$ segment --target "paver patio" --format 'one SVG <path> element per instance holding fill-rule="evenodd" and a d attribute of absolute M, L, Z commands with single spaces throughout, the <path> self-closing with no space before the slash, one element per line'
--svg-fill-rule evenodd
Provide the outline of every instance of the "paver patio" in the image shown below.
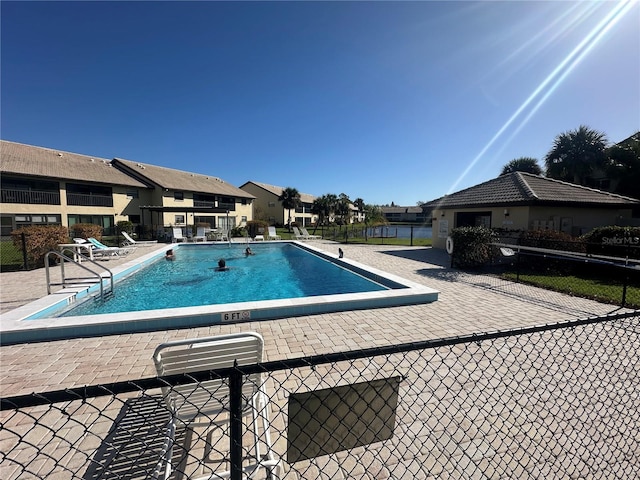
<path fill-rule="evenodd" d="M 206 327 L 16 345 L 0 347 L 0 379 L 3 396 L 22 394 L 78 386 L 143 378 L 156 375 L 151 357 L 154 349 L 160 343 L 172 340 L 251 330 L 261 333 L 265 340 L 265 361 L 393 344 L 548 323 L 596 315 L 604 315 L 615 310 L 614 306 L 502 281 L 497 282 L 487 277 L 464 274 L 449 268 L 449 256 L 442 250 L 420 247 L 396 246 L 343 245 L 321 240 L 312 243 L 327 251 L 335 253 L 340 245 L 348 258 L 439 290 L 439 301 L 429 304 L 342 312 L 246 323 L 218 325 Z M 29 302 L 46 294 L 44 270 L 27 272 L 5 272 L 0 275 L 0 298 L 3 312 Z M 139 247 L 132 255 L 141 255 L 151 250 Z M 125 260 L 110 260 L 106 265 L 114 265 Z"/>

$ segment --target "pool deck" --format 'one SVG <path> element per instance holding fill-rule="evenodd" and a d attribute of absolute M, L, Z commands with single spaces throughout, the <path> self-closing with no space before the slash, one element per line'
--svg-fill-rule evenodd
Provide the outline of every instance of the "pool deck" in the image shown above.
<path fill-rule="evenodd" d="M 493 279 L 485 276 L 465 274 L 449 268 L 449 256 L 445 251 L 430 248 L 401 246 L 341 245 L 320 239 L 308 242 L 328 252 L 336 253 L 339 246 L 345 253 L 345 257 L 440 291 L 438 301 L 425 304 L 331 313 L 236 324 L 230 324 L 142 333 L 4 346 L 0 347 L 0 383 L 2 397 L 79 386 L 144 378 L 156 376 L 151 354 L 157 345 L 167 341 L 251 330 L 261 333 L 265 340 L 265 361 L 350 350 L 542 324 L 606 314 L 616 310 L 614 306 Z M 46 295 L 45 270 L 40 269 L 29 272 L 4 272 L 0 274 L 0 313 L 12 310 Z M 128 257 L 104 262 L 109 268 L 167 245 L 140 247 Z"/>

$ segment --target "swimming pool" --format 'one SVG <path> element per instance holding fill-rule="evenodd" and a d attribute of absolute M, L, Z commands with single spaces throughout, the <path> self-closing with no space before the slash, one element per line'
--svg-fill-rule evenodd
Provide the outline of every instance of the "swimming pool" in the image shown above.
<path fill-rule="evenodd" d="M 229 279 L 236 269 L 239 276 L 243 271 L 243 262 L 263 261 L 267 264 L 267 250 L 261 252 L 262 248 L 271 248 L 271 244 L 283 244 L 299 250 L 332 268 L 362 277 L 374 283 L 376 287 L 366 291 L 309 294 L 303 291 L 304 296 L 248 301 L 235 300 L 228 303 L 205 304 L 189 306 L 124 311 L 104 314 L 92 314 L 57 317 L 69 305 L 76 304 L 99 291 L 98 286 L 66 289 L 59 291 L 0 316 L 0 345 L 161 330 L 195 327 L 218 324 L 266 320 L 324 313 L 434 302 L 438 297 L 438 291 L 394 275 L 324 251 L 308 243 L 288 241 L 251 246 L 258 254 L 247 259 L 230 254 L 238 245 L 222 247 L 232 269 L 224 273 L 211 270 L 219 256 L 208 254 L 207 260 L 194 261 L 189 268 L 190 279 L 183 279 L 186 285 L 158 285 L 138 296 L 162 297 L 167 296 L 187 296 L 189 282 L 205 284 L 213 276 Z M 119 296 L 120 283 L 137 272 L 142 273 L 157 264 L 171 268 L 181 268 L 189 263 L 168 262 L 163 259 L 166 249 L 174 248 L 178 256 L 190 257 L 191 252 L 213 252 L 217 246 L 199 243 L 191 245 L 177 244 L 163 246 L 113 269 L 115 281 L 115 297 Z M 261 289 L 272 280 L 268 268 L 256 278 L 250 278 L 256 288 Z M 314 269 L 305 269 L 310 273 L 328 283 L 327 274 L 314 275 Z M 298 282 L 298 288 L 303 288 L 306 281 Z"/>
<path fill-rule="evenodd" d="M 253 255 L 245 256 L 243 244 L 227 246 L 211 245 L 204 247 L 200 245 L 182 245 L 175 249 L 175 258 L 172 262 L 160 258 L 135 274 L 117 283 L 114 297 L 103 302 L 91 298 L 57 316 L 91 315 L 172 308 L 294 298 L 385 290 L 389 288 L 290 243 L 266 243 L 252 246 Z M 217 271 L 219 259 L 225 259 L 227 271 Z"/>

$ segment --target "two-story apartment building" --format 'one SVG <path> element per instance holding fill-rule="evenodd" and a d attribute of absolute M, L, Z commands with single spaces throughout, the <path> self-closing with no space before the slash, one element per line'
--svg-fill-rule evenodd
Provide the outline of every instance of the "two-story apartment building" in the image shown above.
<path fill-rule="evenodd" d="M 249 181 L 240 186 L 241 189 L 249 193 L 255 198 L 254 205 L 254 214 L 255 218 L 267 221 L 271 225 L 284 225 L 288 223 L 289 215 L 289 211 L 283 207 L 279 199 L 285 188 L 281 187 L 253 181 Z M 309 194 L 300 193 L 301 204 L 291 214 L 291 220 L 301 226 L 306 226 L 317 222 L 318 216 L 311 212 L 315 197 Z"/>
<path fill-rule="evenodd" d="M 148 188 L 146 184 L 116 169 L 109 160 L 105 159 L 5 141 L 0 141 L 0 148 L 0 217 L 3 236 L 22 226 L 33 225 L 62 225 L 69 226 L 79 223 L 91 223 L 102 226 L 107 233 L 112 232 L 117 221 L 129 219 L 123 212 L 139 211 L 140 192 L 146 192 Z"/>
<path fill-rule="evenodd" d="M 380 208 L 387 221 L 393 223 L 406 222 L 425 223 L 430 222 L 431 218 L 425 213 L 425 209 L 419 206 L 406 207 L 404 206 L 382 206 Z"/>
<path fill-rule="evenodd" d="M 151 224 L 155 228 L 162 228 L 168 226 L 186 226 L 199 224 L 207 224 L 212 228 L 228 230 L 241 225 L 252 219 L 252 204 L 254 196 L 217 177 L 178 170 L 116 158 L 112 162 L 115 168 L 144 183 L 147 187 L 145 203 L 138 208 L 143 216 L 142 221 L 145 225 Z"/>
<path fill-rule="evenodd" d="M 0 204 L 2 236 L 21 226 L 53 224 L 71 226 L 77 223 L 90 223 L 102 226 L 106 235 L 113 234 L 117 221 L 128 220 L 154 236 L 166 227 L 173 226 L 187 227 L 203 222 L 217 228 L 229 229 L 251 219 L 253 196 L 216 177 L 182 171 L 121 159 L 111 160 L 6 141 L 0 141 L 1 200 Z"/>

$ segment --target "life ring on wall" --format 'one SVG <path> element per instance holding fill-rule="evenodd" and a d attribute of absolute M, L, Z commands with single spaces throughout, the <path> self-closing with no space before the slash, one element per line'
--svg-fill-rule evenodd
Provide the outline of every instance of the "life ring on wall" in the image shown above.
<path fill-rule="evenodd" d="M 446 240 L 446 250 L 448 254 L 452 254 L 454 249 L 454 244 L 453 240 L 451 236 L 448 236 Z"/>

